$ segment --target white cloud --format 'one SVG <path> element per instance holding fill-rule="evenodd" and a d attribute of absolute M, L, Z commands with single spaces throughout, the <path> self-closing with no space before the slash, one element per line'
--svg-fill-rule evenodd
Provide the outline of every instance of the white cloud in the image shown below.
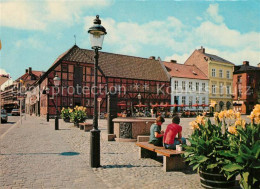
<path fill-rule="evenodd" d="M 103 26 L 107 29 L 108 33 L 106 37 L 106 43 L 110 44 L 114 44 L 118 46 L 118 52 L 121 53 L 131 54 L 136 52 L 144 45 L 157 46 L 157 48 L 167 47 L 168 48 L 172 48 L 172 46 L 175 46 L 179 43 L 173 39 L 176 38 L 181 34 L 184 26 L 181 21 L 174 17 L 169 17 L 164 21 L 159 21 L 155 20 L 144 24 L 139 25 L 138 23 L 132 22 L 117 22 L 111 18 L 101 18 Z M 85 30 L 87 31 L 92 25 L 94 16 L 85 17 Z"/>
<path fill-rule="evenodd" d="M 104 7 L 108 6 L 114 1 L 108 0 L 99 0 L 95 1 L 93 0 L 85 1 L 81 0 L 77 1 L 59 0 L 50 0 L 36 1 L 24 0 L 22 1 L 16 0 L 12 1 L 5 1 L 0 3 L 0 8 L 1 12 L 0 23 L 1 26 L 10 27 L 18 29 L 33 30 L 44 30 L 49 27 L 49 24 L 58 23 L 65 23 L 67 24 L 62 26 L 71 26 L 75 22 L 79 22 L 79 14 L 82 14 L 83 9 L 85 11 L 89 9 Z"/>
<path fill-rule="evenodd" d="M 19 40 L 15 42 L 15 46 L 18 48 L 28 48 L 28 47 L 37 49 L 46 48 L 47 48 L 47 45 L 44 44 L 46 43 L 42 41 L 37 39 L 36 37 L 30 37 L 28 38 Z"/>
<path fill-rule="evenodd" d="M 220 15 L 219 15 L 218 11 L 219 5 L 217 4 L 210 4 L 207 10 L 206 9 L 206 14 L 212 19 L 216 22 L 218 23 L 222 23 L 224 20 L 224 18 Z"/>

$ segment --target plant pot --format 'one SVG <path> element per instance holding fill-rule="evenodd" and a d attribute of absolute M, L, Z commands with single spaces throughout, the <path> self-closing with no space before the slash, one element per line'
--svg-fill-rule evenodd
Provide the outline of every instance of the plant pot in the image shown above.
<path fill-rule="evenodd" d="M 70 122 L 70 118 L 63 118 L 64 122 Z"/>
<path fill-rule="evenodd" d="M 235 186 L 235 176 L 234 176 L 228 180 L 227 179 L 223 174 L 211 173 L 206 172 L 202 171 L 199 172 L 200 176 L 201 186 L 208 189 L 217 188 L 231 188 Z"/>
<path fill-rule="evenodd" d="M 79 123 L 75 122 L 74 121 L 74 126 L 79 127 Z"/>

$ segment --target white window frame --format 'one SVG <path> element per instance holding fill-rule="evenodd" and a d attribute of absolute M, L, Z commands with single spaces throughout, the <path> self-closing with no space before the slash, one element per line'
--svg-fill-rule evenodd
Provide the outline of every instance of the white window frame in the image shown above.
<path fill-rule="evenodd" d="M 206 104 L 206 97 L 202 97 L 202 104 Z"/>
<path fill-rule="evenodd" d="M 227 85 L 227 92 L 226 90 L 228 96 L 229 95 L 231 94 L 231 86 L 229 85 Z"/>
<path fill-rule="evenodd" d="M 193 96 L 189 96 L 189 106 L 192 107 Z"/>
<path fill-rule="evenodd" d="M 199 91 L 199 82 L 196 82 L 196 91 Z"/>
<path fill-rule="evenodd" d="M 205 92 L 206 90 L 206 83 L 202 83 L 202 91 Z"/>
<path fill-rule="evenodd" d="M 198 96 L 196 96 L 196 103 L 199 104 L 200 97 Z"/>
<path fill-rule="evenodd" d="M 210 71 L 212 71 L 211 75 L 213 76 L 211 77 L 216 77 L 216 69 L 215 68 L 211 68 L 213 69 Z"/>
<path fill-rule="evenodd" d="M 230 71 L 228 71 L 230 70 L 226 71 L 227 79 L 230 79 Z"/>
<path fill-rule="evenodd" d="M 176 79 L 174 82 L 175 90 L 179 89 L 178 88 L 178 81 Z"/>
<path fill-rule="evenodd" d="M 212 94 L 216 94 L 216 85 L 214 84 L 212 84 Z"/>
<path fill-rule="evenodd" d="M 182 96 L 182 104 L 184 104 L 185 106 L 186 102 L 186 96 Z"/>
<path fill-rule="evenodd" d="M 219 72 L 219 77 L 222 78 L 223 78 L 223 70 L 220 69 Z"/>
<path fill-rule="evenodd" d="M 186 82 L 184 81 L 182 81 L 182 90 L 186 90 Z"/>
<path fill-rule="evenodd" d="M 223 83 L 220 83 L 219 86 L 219 91 L 220 95 L 223 95 Z"/>
<path fill-rule="evenodd" d="M 190 80 L 189 85 L 189 90 L 192 90 L 192 82 Z"/>

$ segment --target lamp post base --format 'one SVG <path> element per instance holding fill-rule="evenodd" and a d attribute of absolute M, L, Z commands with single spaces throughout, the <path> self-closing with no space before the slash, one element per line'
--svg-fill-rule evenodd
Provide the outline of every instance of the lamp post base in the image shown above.
<path fill-rule="evenodd" d="M 46 116 L 47 122 L 49 122 L 49 114 L 48 112 Z"/>
<path fill-rule="evenodd" d="M 96 129 L 94 129 L 90 131 L 91 135 L 90 140 L 90 165 L 92 168 L 96 168 L 100 167 L 100 130 Z"/>
<path fill-rule="evenodd" d="M 55 130 L 59 130 L 59 121 L 58 116 L 55 116 Z"/>

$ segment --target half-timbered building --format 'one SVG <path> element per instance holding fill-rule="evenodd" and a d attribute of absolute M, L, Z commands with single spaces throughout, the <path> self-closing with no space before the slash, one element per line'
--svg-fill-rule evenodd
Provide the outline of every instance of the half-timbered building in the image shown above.
<path fill-rule="evenodd" d="M 107 112 L 107 93 L 110 91 L 117 92 L 118 100 L 122 108 L 133 108 L 135 105 L 140 103 L 150 108 L 152 104 L 161 104 L 170 103 L 170 93 L 169 89 L 170 85 L 170 77 L 160 58 L 155 59 L 155 57 L 143 58 L 104 52 L 99 52 L 98 79 L 98 95 L 100 100 L 100 112 Z M 69 107 L 82 106 L 87 107 L 88 115 L 93 115 L 94 89 L 94 54 L 93 50 L 82 49 L 75 45 L 73 47 L 58 57 L 57 59 L 38 82 L 39 87 L 41 92 L 46 88 L 50 89 L 48 94 L 41 94 L 40 100 L 41 110 L 41 115 L 46 115 L 47 113 L 51 116 L 55 115 L 57 105 L 59 113 L 62 107 Z M 61 83 L 59 90 L 54 86 L 53 79 L 56 74 L 61 78 Z M 57 102 L 56 99 L 56 93 L 57 95 Z"/>

